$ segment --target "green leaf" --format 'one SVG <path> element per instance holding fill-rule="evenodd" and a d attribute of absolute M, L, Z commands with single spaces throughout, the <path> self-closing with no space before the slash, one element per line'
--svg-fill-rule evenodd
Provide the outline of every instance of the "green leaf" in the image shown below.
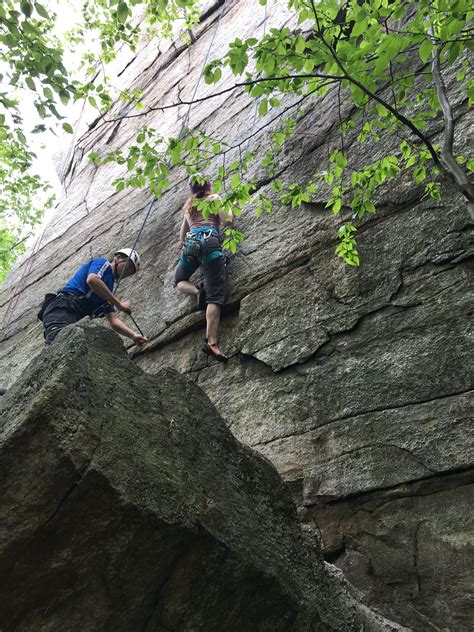
<path fill-rule="evenodd" d="M 351 35 L 355 37 L 357 37 L 363 33 L 367 28 L 367 20 L 365 19 L 358 19 L 352 31 Z"/>
<path fill-rule="evenodd" d="M 64 90 L 60 90 L 59 95 L 61 102 L 65 105 L 67 105 L 69 102 L 69 93 Z"/>
<path fill-rule="evenodd" d="M 73 129 L 71 125 L 69 123 L 65 122 L 62 126 L 65 131 L 70 134 L 74 133 L 73 132 Z"/>
<path fill-rule="evenodd" d="M 462 51 L 462 48 L 460 42 L 456 42 L 451 45 L 449 52 L 448 60 L 448 64 L 451 66 L 456 60 Z"/>
<path fill-rule="evenodd" d="M 237 173 L 232 176 L 231 183 L 232 188 L 237 188 L 240 184 L 241 180 L 240 177 L 241 176 Z"/>
<path fill-rule="evenodd" d="M 340 167 L 344 169 L 348 165 L 347 160 L 343 153 L 342 152 L 338 152 L 336 156 L 336 164 Z"/>
<path fill-rule="evenodd" d="M 473 80 L 468 83 L 467 89 L 469 101 L 469 105 L 472 105 L 474 102 L 474 80 Z"/>
<path fill-rule="evenodd" d="M 411 150 L 410 146 L 407 141 L 403 140 L 400 144 L 400 150 L 401 148 L 403 158 L 406 159 L 410 156 L 411 152 Z"/>
<path fill-rule="evenodd" d="M 117 15 L 118 19 L 121 23 L 125 23 L 127 19 L 129 12 L 128 5 L 123 1 L 119 3 L 117 10 Z"/>
<path fill-rule="evenodd" d="M 258 112 L 259 116 L 265 116 L 268 110 L 268 103 L 266 99 L 262 99 L 258 106 Z"/>
<path fill-rule="evenodd" d="M 431 54 L 433 46 L 432 41 L 429 39 L 425 39 L 421 45 L 419 49 L 419 55 L 421 59 L 425 64 Z"/>
<path fill-rule="evenodd" d="M 89 155 L 89 160 L 92 164 L 96 164 L 96 165 L 100 164 L 100 157 L 98 153 L 98 152 L 91 151 Z"/>
<path fill-rule="evenodd" d="M 30 76 L 27 76 L 25 81 L 27 85 L 30 90 L 34 91 L 36 90 L 36 86 L 33 80 Z"/>
<path fill-rule="evenodd" d="M 334 203 L 331 209 L 334 214 L 336 214 L 340 212 L 342 206 L 342 202 L 340 198 L 339 198 L 334 201 Z"/>
<path fill-rule="evenodd" d="M 275 143 L 276 144 L 280 146 L 285 142 L 285 138 L 286 138 L 284 134 L 280 132 L 276 132 L 272 137 L 272 139 Z"/>
<path fill-rule="evenodd" d="M 35 3 L 35 8 L 38 14 L 42 17 L 46 19 L 49 19 L 50 17 L 47 11 L 44 7 L 44 6 L 39 3 Z"/>
<path fill-rule="evenodd" d="M 426 177 L 426 171 L 424 167 L 420 166 L 419 166 L 415 169 L 413 174 L 417 183 L 420 183 L 424 181 Z"/>
<path fill-rule="evenodd" d="M 21 10 L 28 18 L 31 16 L 32 12 L 32 7 L 31 3 L 27 0 L 22 0 L 21 5 L 20 3 Z"/>
<path fill-rule="evenodd" d="M 304 38 L 300 36 L 298 36 L 295 43 L 295 50 L 296 54 L 301 55 L 304 51 L 306 47 L 306 42 Z"/>
<path fill-rule="evenodd" d="M 367 100 L 367 96 L 365 92 L 360 88 L 357 86 L 351 83 L 350 88 L 351 92 L 356 106 L 362 106 Z"/>

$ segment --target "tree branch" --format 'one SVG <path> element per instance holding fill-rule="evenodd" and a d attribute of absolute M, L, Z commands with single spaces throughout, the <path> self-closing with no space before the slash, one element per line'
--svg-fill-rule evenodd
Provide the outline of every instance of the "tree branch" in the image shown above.
<path fill-rule="evenodd" d="M 11 251 L 12 251 L 20 245 L 30 237 L 31 233 L 28 233 L 28 234 L 19 241 L 18 241 L 8 249 Z"/>
<path fill-rule="evenodd" d="M 370 98 L 376 101 L 382 105 L 398 120 L 410 129 L 426 146 L 434 162 L 442 171 L 446 171 L 435 150 L 428 137 L 424 134 L 408 119 L 386 101 L 371 91 L 365 86 L 349 74 L 331 45 L 325 39 L 322 31 L 314 0 L 311 0 L 314 15 L 318 30 L 317 34 L 322 43 L 328 50 L 343 74 L 344 78 L 358 87 Z"/>
<path fill-rule="evenodd" d="M 443 147 L 441 153 L 441 158 L 445 168 L 455 181 L 464 195 L 468 203 L 468 210 L 474 220 L 474 187 L 470 182 L 466 173 L 456 161 L 453 154 L 454 134 L 454 118 L 452 108 L 447 96 L 446 87 L 442 76 L 440 64 L 440 55 L 441 51 L 440 47 L 433 46 L 432 57 L 432 74 L 437 93 L 438 98 L 443 114 L 445 126 Z"/>
<path fill-rule="evenodd" d="M 165 110 L 178 107 L 182 105 L 191 105 L 217 97 L 230 92 L 239 87 L 244 87 L 253 85 L 264 82 L 275 81 L 284 81 L 290 79 L 312 79 L 316 78 L 327 79 L 332 81 L 341 81 L 344 77 L 335 75 L 331 75 L 320 73 L 314 73 L 310 74 L 292 75 L 285 76 L 262 78 L 244 82 L 238 82 L 229 87 L 215 93 L 189 101 L 179 100 L 179 102 L 161 106 L 149 106 L 147 110 L 134 114 L 121 116 L 114 119 L 105 119 L 97 126 L 90 129 L 89 132 L 95 131 L 107 123 L 114 123 L 122 121 L 122 120 L 146 116 L 152 112 Z"/>

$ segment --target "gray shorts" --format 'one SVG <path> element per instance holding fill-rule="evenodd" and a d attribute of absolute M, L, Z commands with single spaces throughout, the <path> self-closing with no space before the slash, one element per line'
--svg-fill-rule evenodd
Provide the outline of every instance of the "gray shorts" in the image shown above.
<path fill-rule="evenodd" d="M 210 236 L 206 241 L 207 251 L 211 257 L 216 257 L 209 260 L 202 262 L 199 257 L 186 255 L 181 255 L 175 271 L 174 287 L 181 281 L 187 281 L 198 268 L 201 264 L 203 270 L 205 279 L 206 299 L 206 304 L 214 304 L 223 305 L 225 301 L 227 275 L 225 258 L 221 250 L 221 241 L 219 237 Z"/>

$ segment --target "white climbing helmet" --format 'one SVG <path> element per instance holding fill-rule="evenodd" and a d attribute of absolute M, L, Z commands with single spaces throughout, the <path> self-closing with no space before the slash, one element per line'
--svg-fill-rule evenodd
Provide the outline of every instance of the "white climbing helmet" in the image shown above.
<path fill-rule="evenodd" d="M 133 263 L 135 268 L 135 272 L 138 272 L 140 265 L 140 259 L 139 255 L 136 250 L 129 248 L 123 248 L 116 251 L 115 256 L 120 254 L 130 259 L 129 260 Z"/>

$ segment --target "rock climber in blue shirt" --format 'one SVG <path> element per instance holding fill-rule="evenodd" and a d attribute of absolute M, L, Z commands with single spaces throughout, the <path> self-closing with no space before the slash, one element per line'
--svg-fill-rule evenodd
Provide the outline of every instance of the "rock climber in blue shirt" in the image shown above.
<path fill-rule="evenodd" d="M 124 248 L 117 251 L 112 259 L 99 258 L 93 259 L 82 265 L 79 269 L 57 293 L 46 295 L 38 317 L 43 321 L 45 346 L 50 346 L 61 329 L 68 325 L 76 322 L 85 316 L 96 317 L 106 317 L 111 327 L 117 332 L 130 338 L 140 345 L 147 343 L 147 338 L 129 328 L 119 317 L 116 310 L 131 314 L 131 306 L 129 301 L 120 301 L 113 293 L 115 281 L 131 275 L 138 271 L 140 264 L 140 259 L 137 252 L 129 248 Z"/>

